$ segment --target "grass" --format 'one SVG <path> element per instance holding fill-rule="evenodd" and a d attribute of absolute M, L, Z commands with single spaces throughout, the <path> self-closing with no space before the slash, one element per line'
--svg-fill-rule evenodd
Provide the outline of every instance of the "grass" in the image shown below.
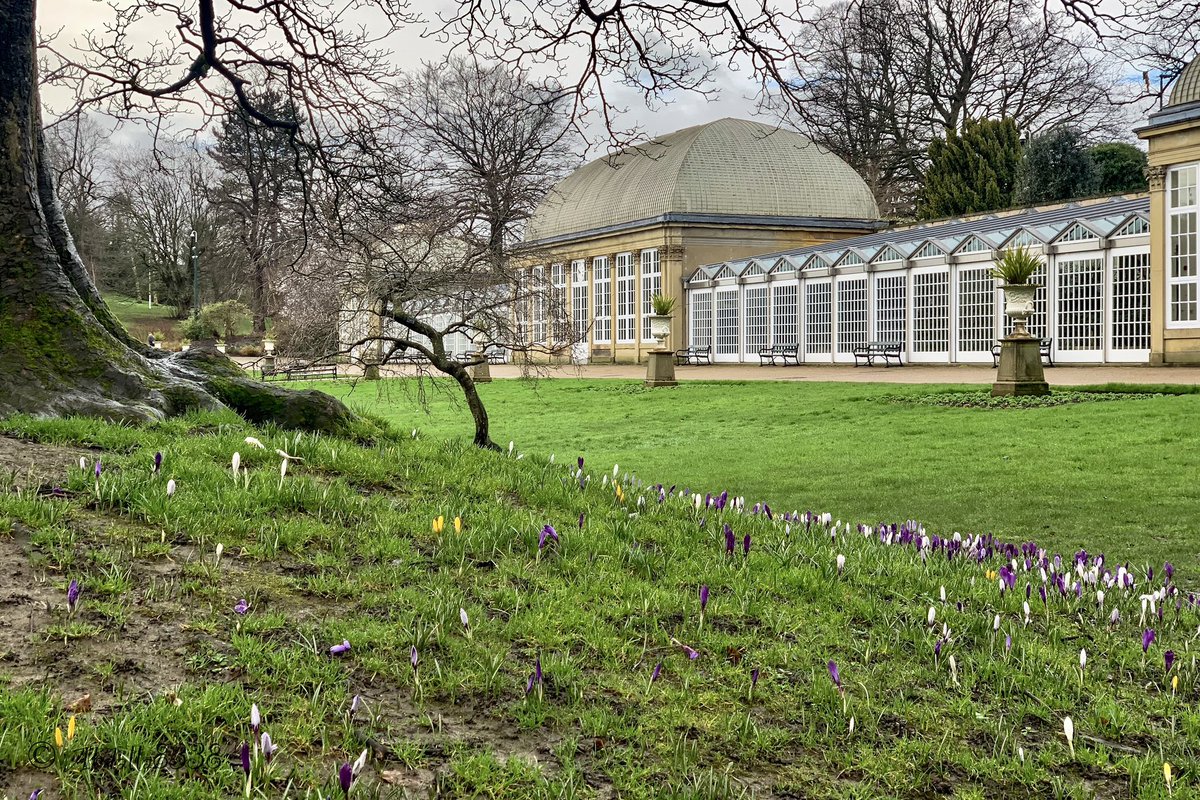
<path fill-rule="evenodd" d="M 174 347 L 185 338 L 179 327 L 182 321 L 174 318 L 174 309 L 167 305 L 155 305 L 152 309 L 147 307 L 146 301 L 115 294 L 109 294 L 104 297 L 106 303 L 115 316 L 125 327 L 134 338 L 144 342 L 152 332 L 158 340 Z M 238 327 L 236 332 L 240 337 L 252 334 L 252 320 L 246 319 Z M 268 318 L 268 331 L 271 322 Z"/>
<path fill-rule="evenodd" d="M 114 315 L 125 327 L 134 338 L 144 342 L 149 334 L 154 333 L 157 339 L 165 341 L 177 341 L 184 338 L 178 328 L 180 321 L 174 318 L 174 310 L 171 306 L 158 304 L 149 309 L 145 300 L 132 298 L 121 295 L 109 294 L 104 297 L 105 302 Z"/>
<path fill-rule="evenodd" d="M 868 522 L 912 517 L 941 532 L 990 532 L 1016 542 L 1033 538 L 1065 553 L 1085 548 L 1144 565 L 1171 559 L 1193 573 L 1200 571 L 1200 557 L 1195 546 L 1195 479 L 1200 470 L 1200 395 L 1190 394 L 1043 408 L 996 410 L 933 407 L 884 401 L 887 396 L 975 391 L 978 387 L 771 382 L 684 383 L 675 388 L 648 390 L 630 381 L 555 379 L 533 384 L 505 380 L 479 387 L 494 422 L 493 438 L 505 445 L 512 439 L 526 452 L 564 456 L 577 453 L 665 483 L 721 489 L 791 508 L 827 509 L 844 518 Z M 400 380 L 377 384 L 313 383 L 406 429 L 419 428 L 428 436 L 469 437 L 470 417 L 453 392 L 429 392 L 428 414 L 421 411 L 413 385 Z M 1125 388 L 1125 392 L 1164 392 L 1171 386 Z"/>
<path fill-rule="evenodd" d="M 1135 567 L 1136 587 L 1109 586 L 1118 565 L 1084 558 L 1079 596 L 1074 561 L 977 538 L 961 544 L 920 529 L 873 530 L 824 519 L 785 520 L 730 501 L 722 507 L 639 480 L 593 457 L 579 470 L 571 447 L 559 442 L 559 458 L 477 451 L 460 442 L 388 436 L 362 442 L 251 429 L 233 417 L 205 415 L 140 429 L 87 421 L 8 420 L 1 430 L 37 442 L 91 450 L 61 476 L 66 498 L 15 486 L 0 498 L 0 569 L 23 601 L 0 604 L 0 767 L 0 795 L 47 786 L 65 798 L 341 797 L 336 771 L 366 750 L 369 757 L 349 796 L 397 797 L 404 788 L 454 797 L 809 798 L 922 797 L 1168 797 L 1162 763 L 1171 763 L 1174 797 L 1190 797 L 1197 782 L 1200 685 L 1190 646 L 1200 612 L 1159 567 L 1152 578 Z M 279 750 L 270 765 L 254 751 L 248 787 L 238 762 L 254 703 Z M 72 578 L 84 587 L 74 614 L 63 599 Z M 74 712 L 77 733 L 57 747 L 54 730 L 66 731 Z M 1157 589 L 1165 595 L 1144 611 L 1138 595 Z M 1017 565 L 1010 591 L 998 589 L 1009 563 Z M 1050 573 L 1047 603 L 1039 601 L 1042 568 Z M 276 448 L 296 457 L 282 476 Z M 1068 747 L 1062 720 L 1070 716 L 1076 732 Z M 154 452 L 164 453 L 162 473 L 152 472 Z M 712 591 L 701 614 L 700 586 Z M 230 472 L 235 451 L 245 472 Z M 1147 626 L 1157 638 L 1143 650 Z"/>

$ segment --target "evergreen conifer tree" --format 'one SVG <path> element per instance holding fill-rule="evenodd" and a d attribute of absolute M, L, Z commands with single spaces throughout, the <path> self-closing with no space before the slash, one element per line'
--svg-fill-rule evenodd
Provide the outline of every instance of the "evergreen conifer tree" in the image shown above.
<path fill-rule="evenodd" d="M 960 215 L 1004 208 L 1013 205 L 1017 173 L 1021 160 L 1020 136 L 1015 123 L 1011 119 L 990 120 L 966 120 L 962 132 L 948 131 L 946 137 L 933 140 L 929 148 L 929 161 L 920 213 L 926 219 Z"/>

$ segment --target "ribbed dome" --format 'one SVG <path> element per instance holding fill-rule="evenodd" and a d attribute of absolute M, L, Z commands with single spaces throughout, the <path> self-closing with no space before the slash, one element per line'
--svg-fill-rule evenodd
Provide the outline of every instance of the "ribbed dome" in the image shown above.
<path fill-rule="evenodd" d="M 1168 106 L 1178 106 L 1200 101 L 1200 58 L 1196 58 L 1184 67 L 1174 84 Z"/>
<path fill-rule="evenodd" d="M 539 206 L 527 227 L 526 240 L 535 241 L 673 214 L 877 220 L 878 210 L 866 183 L 847 163 L 798 133 L 747 120 L 726 118 L 666 135 L 587 164 L 562 180 Z"/>

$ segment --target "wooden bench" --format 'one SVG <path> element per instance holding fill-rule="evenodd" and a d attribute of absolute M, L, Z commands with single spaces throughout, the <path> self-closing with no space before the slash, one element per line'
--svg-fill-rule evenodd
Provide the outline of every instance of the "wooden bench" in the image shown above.
<path fill-rule="evenodd" d="M 289 381 L 293 380 L 327 378 L 338 378 L 336 364 L 330 363 L 278 362 L 274 368 L 262 370 L 262 377 L 264 381 L 275 380 Z"/>
<path fill-rule="evenodd" d="M 711 345 L 703 347 L 690 347 L 676 350 L 674 355 L 676 364 L 681 365 L 711 365 L 712 361 L 711 354 L 712 350 Z"/>
<path fill-rule="evenodd" d="M 903 342 L 869 342 L 854 347 L 853 352 L 855 359 L 855 366 L 873 366 L 876 359 L 882 359 L 885 366 L 890 366 L 894 360 L 896 366 L 903 366 L 902 358 Z"/>
<path fill-rule="evenodd" d="M 790 363 L 798 366 L 798 344 L 778 344 L 767 347 L 759 348 L 758 353 L 760 360 L 760 366 L 771 365 L 777 365 L 786 366 Z"/>
<path fill-rule="evenodd" d="M 486 351 L 487 362 L 492 365 L 498 365 L 507 363 L 507 355 L 504 349 L 500 348 L 494 348 Z"/>
<path fill-rule="evenodd" d="M 1040 356 L 1045 366 L 1054 366 L 1051 354 L 1051 349 L 1053 338 L 1041 340 L 1040 351 Z M 1002 347 L 1001 343 L 998 342 L 993 345 L 991 352 L 993 359 L 993 366 L 997 368 Z"/>

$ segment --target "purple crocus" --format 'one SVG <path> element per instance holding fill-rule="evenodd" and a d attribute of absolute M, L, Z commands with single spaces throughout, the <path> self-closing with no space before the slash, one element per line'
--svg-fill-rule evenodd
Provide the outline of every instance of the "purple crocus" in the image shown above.
<path fill-rule="evenodd" d="M 350 789 L 354 779 L 354 775 L 352 767 L 349 762 L 344 762 L 339 769 L 339 783 L 345 794 L 348 797 Z"/>
<path fill-rule="evenodd" d="M 651 685 L 659 679 L 661 675 L 663 664 L 664 663 L 660 660 L 656 665 L 652 673 L 650 680 Z"/>
<path fill-rule="evenodd" d="M 40 797 L 44 790 L 39 788 L 31 793 L 28 800 L 39 800 Z"/>
<path fill-rule="evenodd" d="M 727 555 L 732 555 L 734 552 L 736 539 L 733 531 L 731 527 L 728 523 L 724 523 L 725 549 Z"/>
<path fill-rule="evenodd" d="M 102 459 L 98 458 L 95 463 L 94 468 L 94 473 L 97 480 L 101 477 L 102 471 Z"/>
<path fill-rule="evenodd" d="M 582 471 L 584 466 L 584 457 L 580 456 L 577 459 L 577 465 L 579 470 Z"/>
<path fill-rule="evenodd" d="M 1142 639 L 1143 652 L 1147 654 L 1149 646 L 1154 642 L 1156 636 L 1154 629 L 1146 629 L 1143 634 Z"/>
<path fill-rule="evenodd" d="M 237 615 L 245 615 L 249 609 L 249 605 L 247 600 L 243 598 L 236 603 L 233 610 Z"/>
<path fill-rule="evenodd" d="M 702 615 L 704 614 L 709 600 L 710 591 L 708 585 L 701 585 L 699 592 L 700 610 Z"/>
<path fill-rule="evenodd" d="M 1163 567 L 1164 573 L 1168 582 L 1172 579 L 1174 570 L 1173 566 L 1170 562 L 1166 562 Z"/>
<path fill-rule="evenodd" d="M 559 540 L 559 537 L 555 529 L 552 525 L 548 524 L 543 527 L 540 533 L 539 538 L 538 549 L 541 550 L 545 547 L 547 540 L 553 540 L 556 544 Z"/>
<path fill-rule="evenodd" d="M 250 713 L 250 719 L 252 730 L 256 736 L 258 735 L 262 720 L 260 711 L 257 704 L 253 704 Z"/>
<path fill-rule="evenodd" d="M 273 743 L 269 733 L 263 732 L 260 739 L 260 749 L 266 762 L 270 763 L 274 754 L 278 748 Z"/>
<path fill-rule="evenodd" d="M 751 672 L 751 690 L 755 689 L 760 677 L 760 669 L 756 667 Z"/>
<path fill-rule="evenodd" d="M 242 768 L 245 774 L 249 776 L 251 772 L 251 751 L 248 743 L 243 742 L 240 751 L 240 759 Z"/>
<path fill-rule="evenodd" d="M 583 530 L 585 523 L 585 513 L 580 513 L 578 521 L 578 526 L 580 530 Z"/>
<path fill-rule="evenodd" d="M 78 601 L 81 591 L 78 581 L 74 579 L 70 583 L 67 592 L 67 607 L 70 614 L 74 613 L 77 607 Z"/>
<path fill-rule="evenodd" d="M 163 458 L 161 451 L 155 453 L 154 460 L 154 466 L 153 471 L 156 475 L 160 473 L 162 464 Z"/>
<path fill-rule="evenodd" d="M 743 539 L 743 552 L 747 557 L 750 551 L 752 542 L 751 536 L 748 532 Z"/>
<path fill-rule="evenodd" d="M 543 682 L 543 673 L 539 655 L 535 660 L 534 670 L 528 678 L 525 693 L 528 697 L 535 687 L 540 689 Z"/>
<path fill-rule="evenodd" d="M 410 663 L 414 672 L 418 669 L 419 659 L 419 654 L 415 644 L 410 647 Z"/>
<path fill-rule="evenodd" d="M 1005 653 L 1007 654 L 1011 651 L 1012 647 L 1012 639 L 1011 634 L 1006 634 L 1005 641 Z"/>
<path fill-rule="evenodd" d="M 840 694 L 843 690 L 840 675 L 836 662 L 831 659 L 828 663 L 828 670 L 832 680 Z"/>
<path fill-rule="evenodd" d="M 335 656 L 343 654 L 351 650 L 351 646 L 348 640 L 345 640 L 340 644 L 335 645 L 330 648 L 330 654 Z"/>
<path fill-rule="evenodd" d="M 352 719 L 361 707 L 362 701 L 360 695 L 355 695 L 352 699 L 349 711 L 349 715 Z"/>
<path fill-rule="evenodd" d="M 935 651 L 935 657 L 939 657 L 942 649 L 943 643 L 943 639 L 939 637 L 935 644 L 934 653 Z"/>
<path fill-rule="evenodd" d="M 687 656 L 689 660 L 693 660 L 697 659 L 699 655 L 698 651 L 691 647 L 685 644 L 680 644 L 682 649 Z"/>
<path fill-rule="evenodd" d="M 1173 650 L 1168 650 L 1164 652 L 1164 658 L 1165 672 L 1169 674 L 1176 659 L 1176 656 Z"/>

